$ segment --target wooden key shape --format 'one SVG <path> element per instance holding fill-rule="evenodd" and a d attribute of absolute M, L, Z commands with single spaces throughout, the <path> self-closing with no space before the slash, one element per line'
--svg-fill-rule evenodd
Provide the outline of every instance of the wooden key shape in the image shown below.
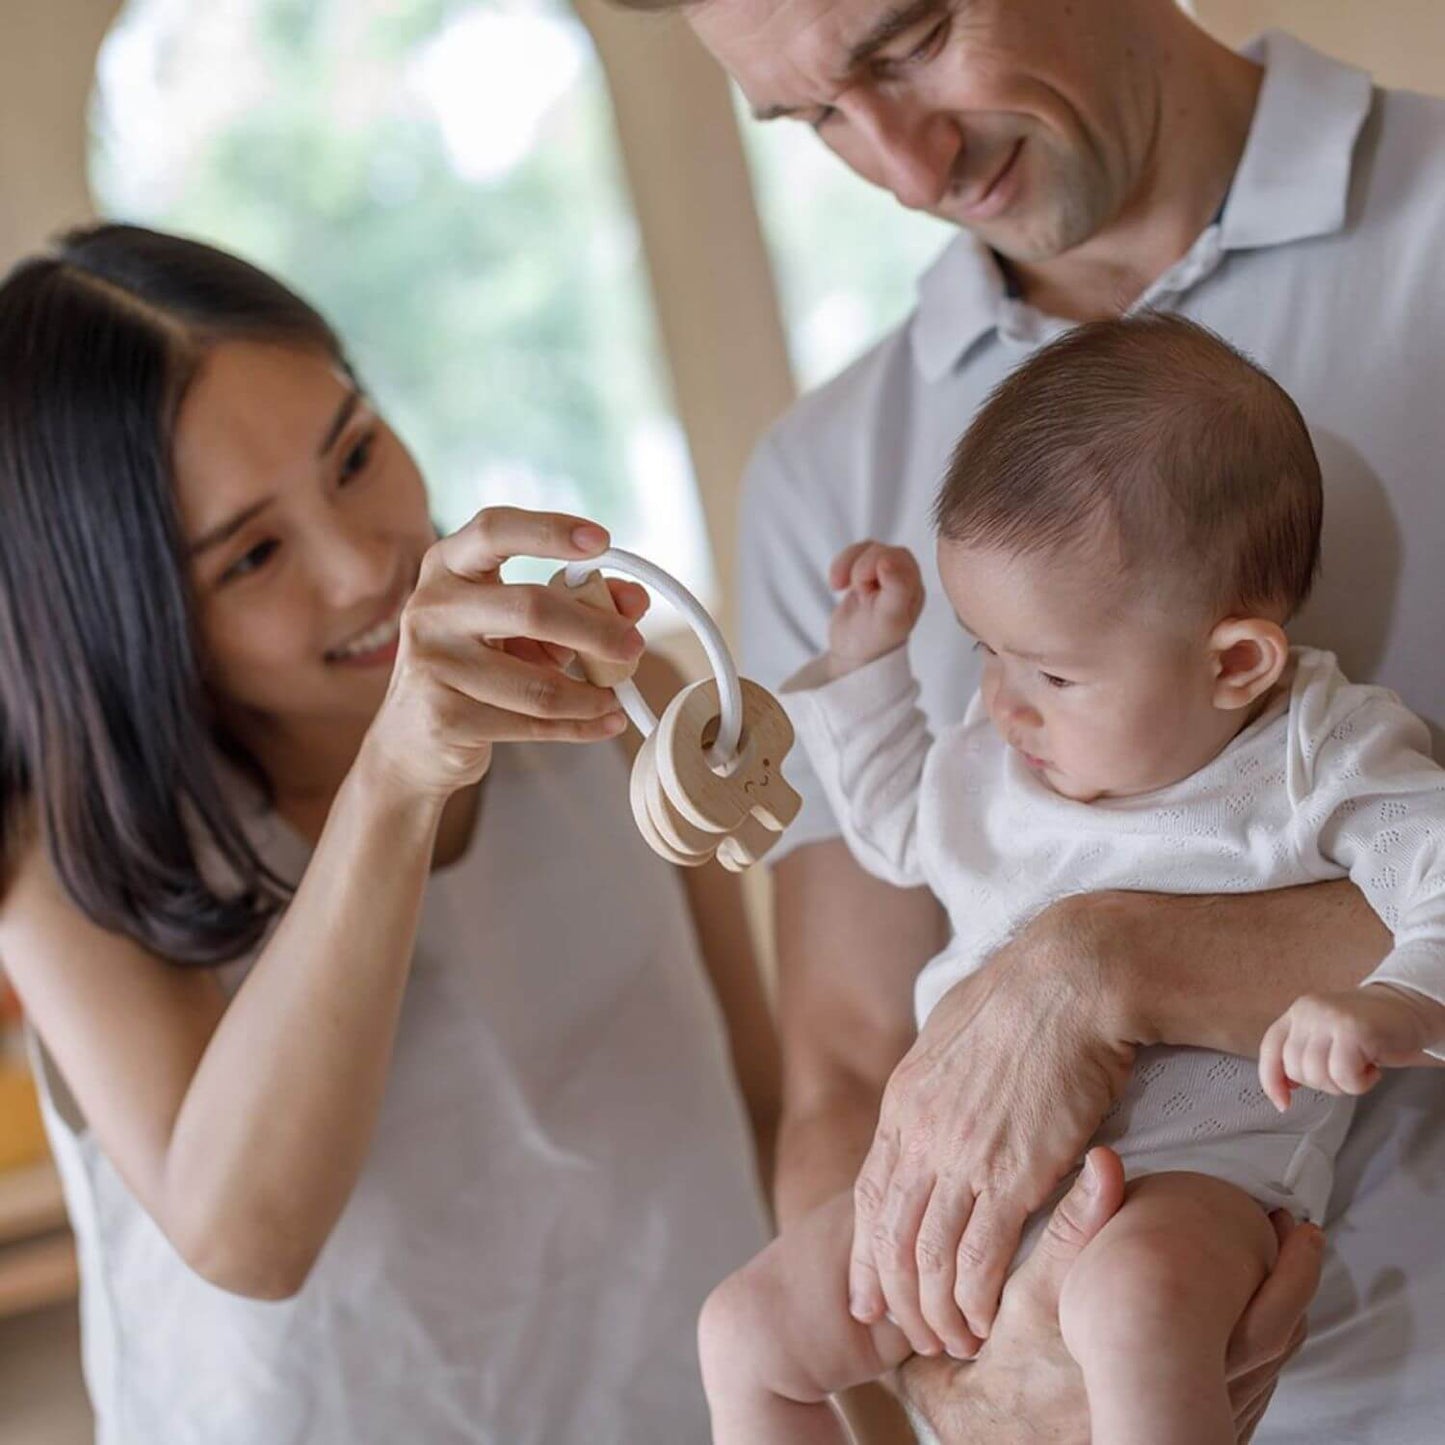
<path fill-rule="evenodd" d="M 656 769 L 668 799 L 684 819 L 698 828 L 733 835 L 751 818 L 777 834 L 795 818 L 802 801 L 782 776 L 781 765 L 794 740 L 794 730 L 780 704 L 764 687 L 742 678 L 743 723 L 737 759 L 725 775 L 712 770 L 706 755 L 721 714 L 717 681 L 708 677 L 685 688 L 667 708 L 656 730 Z"/>
<path fill-rule="evenodd" d="M 655 732 L 645 739 L 634 763 L 630 781 L 629 798 L 635 822 L 645 841 L 662 858 L 680 866 L 700 866 L 711 859 L 726 835 L 698 828 L 684 820 L 668 802 L 655 770 Z"/>
<path fill-rule="evenodd" d="M 592 571 L 578 587 L 571 587 L 566 580 L 567 569 L 563 566 L 549 579 L 548 586 L 603 612 L 616 613 L 617 608 L 604 576 L 600 571 Z M 577 661 L 588 681 L 597 687 L 612 688 L 631 677 L 638 666 L 638 661 L 624 662 L 578 653 Z"/>

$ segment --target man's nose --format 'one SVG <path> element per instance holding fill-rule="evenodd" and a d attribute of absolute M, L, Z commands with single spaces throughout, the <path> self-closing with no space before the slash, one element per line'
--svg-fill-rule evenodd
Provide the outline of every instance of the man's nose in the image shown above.
<path fill-rule="evenodd" d="M 907 96 L 888 96 L 861 84 L 837 102 L 870 151 L 878 178 L 903 206 L 926 211 L 938 207 L 947 195 L 964 141 L 956 120 Z"/>

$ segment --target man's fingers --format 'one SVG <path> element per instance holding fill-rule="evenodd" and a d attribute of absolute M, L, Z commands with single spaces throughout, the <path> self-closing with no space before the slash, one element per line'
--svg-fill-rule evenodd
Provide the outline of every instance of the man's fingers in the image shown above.
<path fill-rule="evenodd" d="M 976 1201 L 958 1248 L 957 1278 L 955 1297 L 971 1332 L 980 1339 L 986 1338 L 991 1329 L 1006 1274 L 1017 1248 L 1026 1212 L 985 1192 Z"/>
<path fill-rule="evenodd" d="M 886 1190 L 896 1159 L 896 1149 L 891 1135 L 878 1133 L 854 1185 L 854 1232 L 849 1271 L 850 1312 L 862 1323 L 874 1324 L 883 1318 L 886 1306 L 873 1248 L 873 1241 Z"/>
<path fill-rule="evenodd" d="M 1272 1217 L 1281 1246 L 1275 1266 L 1256 1292 L 1235 1329 L 1229 1344 L 1227 1367 L 1231 1378 L 1268 1364 L 1279 1365 L 1289 1350 L 1303 1339 L 1304 1316 L 1320 1282 L 1325 1236 L 1315 1225 L 1294 1223 L 1278 1213 Z"/>
<path fill-rule="evenodd" d="M 873 1256 L 891 1320 L 905 1333 L 915 1353 L 930 1355 L 941 1353 L 943 1343 L 927 1323 L 920 1308 L 917 1254 L 918 1232 L 933 1189 L 933 1180 L 902 1176 L 896 1170 L 873 1230 Z"/>
<path fill-rule="evenodd" d="M 1083 1248 L 1093 1239 L 1123 1204 L 1125 1185 L 1122 1165 L 1117 1155 L 1105 1146 L 1097 1146 L 1089 1152 L 1078 1178 L 1054 1210 L 1039 1242 L 1010 1282 L 1009 1289 L 1032 1293 L 1045 1312 L 1056 1314 L 1062 1282 Z"/>
<path fill-rule="evenodd" d="M 974 1201 L 973 1191 L 955 1181 L 941 1178 L 936 1185 L 919 1228 L 917 1247 L 920 1303 L 925 1321 L 941 1339 L 949 1353 L 959 1359 L 973 1358 L 980 1342 L 969 1330 L 955 1297 L 957 1243 L 964 1233 Z"/>

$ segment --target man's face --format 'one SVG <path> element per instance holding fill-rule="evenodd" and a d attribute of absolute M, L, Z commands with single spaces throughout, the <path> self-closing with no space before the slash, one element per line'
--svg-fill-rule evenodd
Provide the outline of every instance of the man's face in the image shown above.
<path fill-rule="evenodd" d="M 890 191 L 901 203 L 968 228 L 1001 254 L 1022 262 L 1043 262 L 1081 243 L 1117 215 L 1141 177 L 1158 100 L 1147 20 L 1164 0 L 704 0 L 686 12 L 699 38 L 735 79 L 758 117 L 810 123 L 829 147 L 864 178 Z"/>

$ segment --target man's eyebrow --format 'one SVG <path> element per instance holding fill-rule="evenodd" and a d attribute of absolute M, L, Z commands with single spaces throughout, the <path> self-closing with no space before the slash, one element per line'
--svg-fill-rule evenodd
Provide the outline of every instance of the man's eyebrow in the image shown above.
<path fill-rule="evenodd" d="M 930 16 L 947 8 L 951 0 L 914 0 L 911 4 L 896 7 L 884 14 L 861 39 L 850 48 L 844 66 L 842 79 L 846 80 L 865 65 L 879 50 Z M 773 105 L 751 108 L 754 120 L 763 122 L 796 115 L 812 107 Z"/>
<path fill-rule="evenodd" d="M 844 73 L 850 74 L 861 68 L 878 51 L 934 13 L 944 9 L 949 0 L 913 0 L 913 3 L 897 7 L 881 16 L 871 29 L 849 50 Z"/>

